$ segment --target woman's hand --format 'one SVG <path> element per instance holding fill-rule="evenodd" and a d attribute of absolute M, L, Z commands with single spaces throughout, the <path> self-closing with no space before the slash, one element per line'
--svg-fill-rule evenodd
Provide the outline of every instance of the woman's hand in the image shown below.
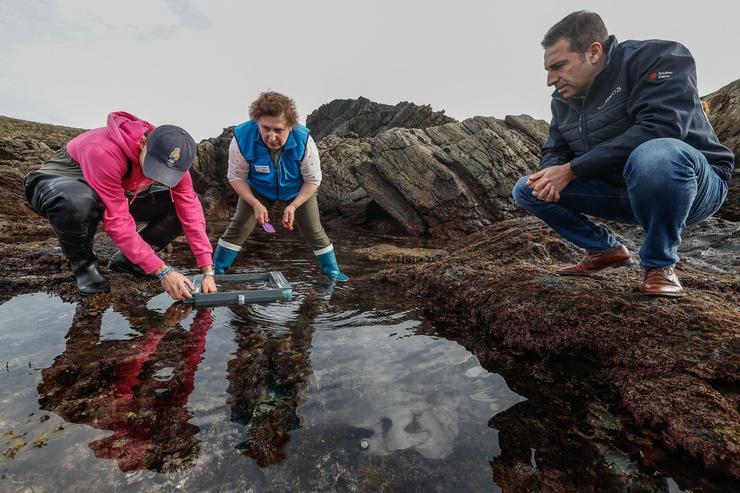
<path fill-rule="evenodd" d="M 173 270 L 160 280 L 164 290 L 175 300 L 179 300 L 192 297 L 191 291 L 194 289 L 192 282 L 185 276 Z"/>
<path fill-rule="evenodd" d="M 265 223 L 269 222 L 268 212 L 266 208 L 258 201 L 253 207 L 255 217 L 257 221 L 260 225 L 264 225 Z"/>
<path fill-rule="evenodd" d="M 283 227 L 289 230 L 293 231 L 293 225 L 295 216 L 296 208 L 294 205 L 291 204 L 285 207 L 283 215 L 282 222 Z"/>
<path fill-rule="evenodd" d="M 174 326 L 189 316 L 192 311 L 192 306 L 180 302 L 176 302 L 171 305 L 165 312 L 164 317 L 164 321 L 166 325 L 170 326 Z"/>
<path fill-rule="evenodd" d="M 206 275 L 202 277 L 201 286 L 201 293 L 213 293 L 217 292 L 217 287 L 215 281 L 214 275 Z"/>

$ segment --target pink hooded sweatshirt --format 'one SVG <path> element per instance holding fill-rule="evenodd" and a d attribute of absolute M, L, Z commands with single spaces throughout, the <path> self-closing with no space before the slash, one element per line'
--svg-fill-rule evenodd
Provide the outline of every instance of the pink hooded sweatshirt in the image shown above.
<path fill-rule="evenodd" d="M 164 264 L 151 247 L 137 233 L 135 221 L 129 211 L 129 202 L 124 192 L 136 193 L 152 184 L 153 180 L 144 175 L 139 162 L 141 137 L 152 131 L 155 126 L 126 112 L 115 112 L 108 115 L 107 127 L 90 130 L 72 139 L 67 145 L 67 152 L 80 165 L 86 181 L 98 194 L 104 204 L 103 226 L 114 242 L 129 259 L 148 273 L 154 272 Z M 184 232 L 199 267 L 212 264 L 212 248 L 206 233 L 205 220 L 201 205 L 196 196 L 190 175 L 187 171 L 182 179 L 171 191 L 177 216 L 182 224 Z"/>

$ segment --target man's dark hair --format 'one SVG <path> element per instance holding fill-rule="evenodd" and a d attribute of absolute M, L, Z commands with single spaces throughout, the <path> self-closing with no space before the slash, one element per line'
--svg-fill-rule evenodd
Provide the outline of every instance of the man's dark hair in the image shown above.
<path fill-rule="evenodd" d="M 582 10 L 571 13 L 549 29 L 541 43 L 543 48 L 549 48 L 562 39 L 566 39 L 570 41 L 571 51 L 581 53 L 585 53 L 591 44 L 595 42 L 603 44 L 607 41 L 609 34 L 603 21 L 599 15 L 593 12 Z"/>

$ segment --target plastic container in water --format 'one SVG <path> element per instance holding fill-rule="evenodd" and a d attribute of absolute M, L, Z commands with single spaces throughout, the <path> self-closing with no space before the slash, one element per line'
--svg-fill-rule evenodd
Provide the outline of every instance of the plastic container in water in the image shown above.
<path fill-rule="evenodd" d="M 183 300 L 186 304 L 191 304 L 195 307 L 242 305 L 257 303 L 268 303 L 283 300 L 289 300 L 292 295 L 292 287 L 281 272 L 259 272 L 255 273 L 214 275 L 219 292 L 215 293 L 201 293 L 201 285 L 204 275 L 198 275 L 193 278 L 194 291 L 191 298 Z M 223 289 L 231 286 L 244 287 L 244 285 L 259 289 L 227 290 Z"/>

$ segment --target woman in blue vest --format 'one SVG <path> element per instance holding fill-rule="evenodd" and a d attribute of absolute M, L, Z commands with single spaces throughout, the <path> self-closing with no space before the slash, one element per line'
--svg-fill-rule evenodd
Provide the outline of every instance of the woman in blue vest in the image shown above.
<path fill-rule="evenodd" d="M 291 231 L 295 224 L 311 246 L 325 275 L 334 280 L 345 281 L 349 279 L 338 267 L 333 247 L 320 222 L 316 192 L 321 181 L 321 170 L 318 150 L 307 128 L 297 123 L 297 114 L 293 100 L 277 92 L 264 92 L 250 107 L 250 120 L 235 127 L 229 150 L 228 181 L 239 196 L 236 211 L 226 230 L 219 240 L 213 259 L 216 274 L 224 274 L 229 268 L 257 223 L 264 226 L 269 223 L 268 210 L 277 200 L 286 203 L 281 224 Z"/>

